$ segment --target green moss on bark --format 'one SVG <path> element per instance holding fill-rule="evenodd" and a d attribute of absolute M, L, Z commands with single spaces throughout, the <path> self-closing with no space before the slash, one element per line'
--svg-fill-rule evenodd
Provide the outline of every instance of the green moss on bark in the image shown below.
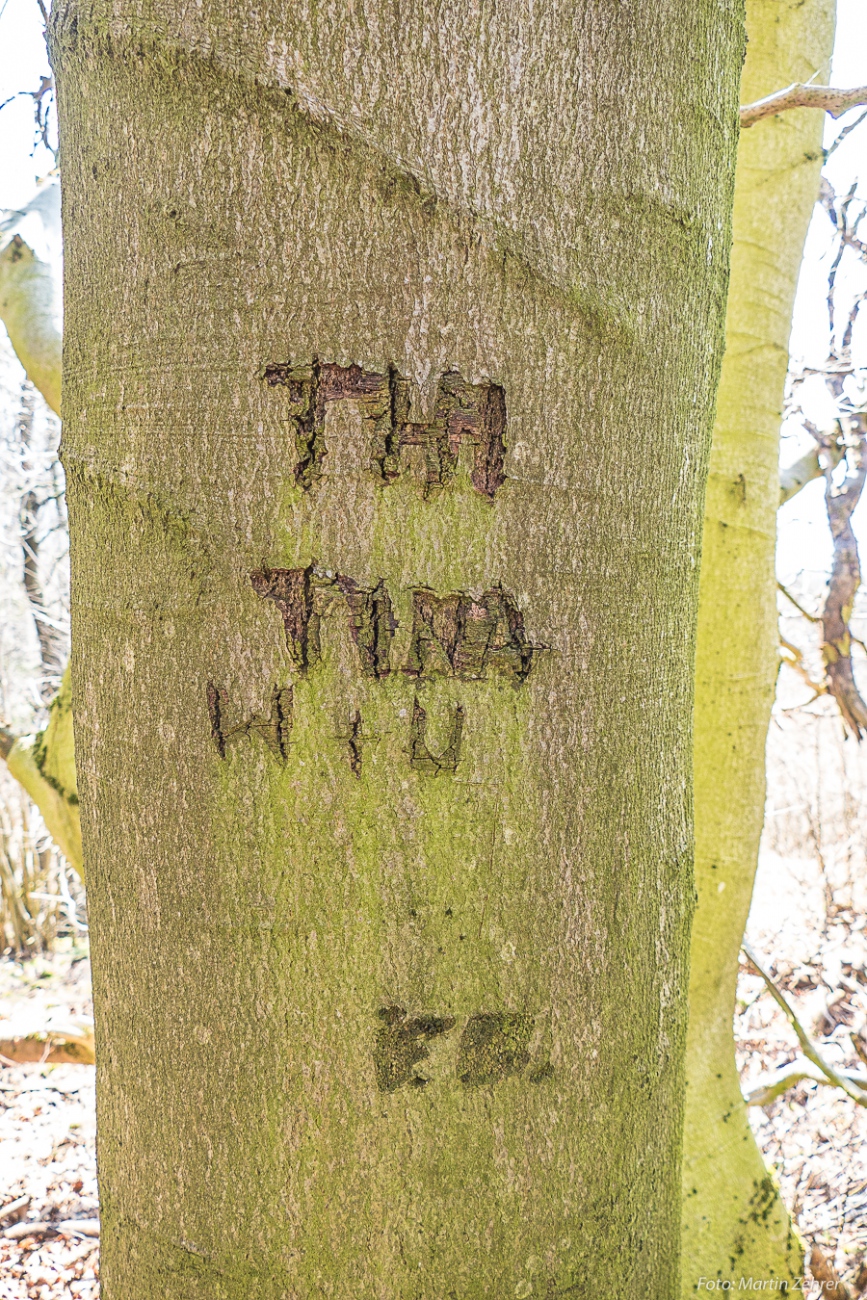
<path fill-rule="evenodd" d="M 78 755 L 89 860 L 99 1064 L 104 1291 L 109 1300 L 343 1296 L 413 1300 L 614 1292 L 667 1298 L 676 1293 L 685 970 L 692 891 L 690 857 L 691 684 L 700 494 L 720 347 L 740 31 L 737 9 L 706 0 L 611 8 L 513 5 L 492 16 L 455 0 L 443 9 L 269 5 L 255 16 L 232 6 L 182 14 L 165 0 L 141 15 L 101 2 L 59 6 L 54 15 L 68 213 L 65 463 L 70 475 Z M 298 448 L 305 396 L 266 379 L 272 367 L 318 366 L 405 377 L 412 395 L 404 449 L 377 475 L 359 404 L 337 400 Z M 462 419 L 451 427 L 455 470 L 433 484 L 422 431 L 433 423 L 443 375 L 505 394 L 505 482 L 479 475 Z M 371 592 L 386 591 L 395 625 L 387 672 L 372 671 L 359 628 Z M 425 651 L 412 647 L 420 592 L 429 593 Z M 169 502 L 182 531 L 139 509 L 141 500 Z M 403 1047 L 383 1049 L 384 1012 Z M 291 723 L 272 713 L 291 687 Z M 316 654 L 299 634 L 316 614 Z M 295 571 L 320 575 L 306 595 Z M 296 471 L 306 447 L 318 473 Z M 685 212 L 690 236 L 670 237 Z"/>

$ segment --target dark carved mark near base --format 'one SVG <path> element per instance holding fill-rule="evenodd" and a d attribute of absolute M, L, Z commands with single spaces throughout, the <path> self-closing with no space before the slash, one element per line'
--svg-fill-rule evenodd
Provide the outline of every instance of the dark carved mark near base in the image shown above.
<path fill-rule="evenodd" d="M 385 678 L 390 672 L 390 646 L 397 626 L 388 592 L 382 580 L 372 588 L 365 588 L 349 577 L 339 574 L 328 576 L 310 565 L 305 568 L 260 570 L 250 574 L 251 585 L 259 596 L 276 604 L 282 616 L 288 648 L 293 660 L 303 673 L 321 657 L 320 635 L 321 603 L 328 592 L 340 591 L 346 603 L 350 631 L 358 652 L 363 675 L 377 679 Z"/>
<path fill-rule="evenodd" d="M 389 1006 L 380 1009 L 378 1014 L 382 1024 L 376 1035 L 373 1057 L 377 1086 L 382 1092 L 392 1092 L 406 1084 L 416 1087 L 423 1087 L 427 1081 L 416 1073 L 415 1066 L 430 1056 L 426 1043 L 435 1037 L 448 1033 L 455 1025 L 454 1017 L 422 1016 L 408 1021 L 405 1009 L 399 1006 Z"/>
<path fill-rule="evenodd" d="M 236 716 L 231 708 L 227 691 L 209 681 L 207 688 L 207 703 L 213 741 L 221 758 L 225 758 L 228 746 L 245 737 L 259 736 L 279 762 L 285 763 L 289 754 L 289 743 L 292 725 L 293 691 L 291 686 L 281 688 L 277 686 L 273 688 L 271 700 L 271 711 L 269 716 L 257 715 L 242 720 Z"/>
<path fill-rule="evenodd" d="M 534 1025 L 534 1017 L 525 1014 L 506 1012 L 485 1012 L 471 1016 L 462 1033 L 459 1046 L 457 1073 L 459 1080 L 468 1087 L 494 1083 L 513 1075 L 521 1074 L 530 1063 L 529 1044 Z"/>
<path fill-rule="evenodd" d="M 380 481 L 388 484 L 402 472 L 404 448 L 423 448 L 423 479 L 426 490 L 447 485 L 456 471 L 460 445 L 465 442 L 474 448 L 471 480 L 477 492 L 492 499 L 504 480 L 506 409 L 504 389 L 494 383 L 470 384 L 456 371 L 446 372 L 439 382 L 432 421 L 410 421 L 411 385 L 392 368 L 385 374 L 366 371 L 356 365 L 345 367 L 316 360 L 310 365 L 279 364 L 266 366 L 264 377 L 269 386 L 283 385 L 288 389 L 289 414 L 294 430 L 298 460 L 295 466 L 296 483 L 307 491 L 323 473 L 328 453 L 325 436 L 325 415 L 328 404 L 347 399 L 359 405 L 368 443 L 370 472 Z"/>
<path fill-rule="evenodd" d="M 351 771 L 360 779 L 362 771 L 362 719 L 360 710 L 355 709 L 350 717 L 350 726 L 348 741 Z"/>
<path fill-rule="evenodd" d="M 453 676 L 474 680 L 485 678 L 489 672 L 496 672 L 512 679 L 517 687 L 529 676 L 537 656 L 547 647 L 531 645 L 526 636 L 522 614 L 511 597 L 498 586 L 484 593 L 478 601 L 460 592 L 439 596 L 426 588 L 413 591 L 413 624 L 406 673 L 420 677 Z"/>
<path fill-rule="evenodd" d="M 447 745 L 440 755 L 434 756 L 426 745 L 427 713 L 415 696 L 411 726 L 411 738 L 410 763 L 413 768 L 435 776 L 444 771 L 455 772 L 459 761 L 464 717 L 464 712 L 461 704 L 456 706 L 450 737 Z"/>

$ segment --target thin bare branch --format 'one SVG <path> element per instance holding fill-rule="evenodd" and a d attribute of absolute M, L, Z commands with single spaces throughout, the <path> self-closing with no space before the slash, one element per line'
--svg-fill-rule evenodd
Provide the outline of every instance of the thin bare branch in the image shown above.
<path fill-rule="evenodd" d="M 859 1059 L 867 1067 L 867 1047 L 859 1034 L 855 1032 L 851 1032 L 850 1037 L 855 1051 Z"/>
<path fill-rule="evenodd" d="M 820 185 L 819 202 L 838 231 L 844 245 L 851 248 L 862 257 L 867 256 L 867 243 L 859 239 L 854 230 L 849 227 L 847 221 L 848 208 L 854 197 L 854 191 L 850 192 L 838 211 L 836 194 L 827 177 L 821 176 Z M 820 373 L 819 370 L 811 373 Z M 827 373 L 823 368 L 822 373 Z"/>
<path fill-rule="evenodd" d="M 826 159 L 831 157 L 849 135 L 867 119 L 867 110 L 853 122 L 842 129 L 829 147 L 826 152 Z"/>
<path fill-rule="evenodd" d="M 823 110 L 836 119 L 844 113 L 857 106 L 867 104 L 867 86 L 849 89 L 799 83 L 794 83 L 784 89 L 773 93 L 758 101 L 740 108 L 740 124 L 742 128 L 747 128 L 764 118 L 791 109 L 809 107 Z"/>
<path fill-rule="evenodd" d="M 810 614 L 787 589 L 783 584 L 777 581 L 777 588 L 798 611 L 804 617 L 812 623 L 816 624 L 821 622 L 820 616 Z"/>
<path fill-rule="evenodd" d="M 744 940 L 742 944 L 742 950 L 750 963 L 765 983 L 770 994 L 786 1015 L 795 1032 L 805 1057 L 824 1074 L 826 1078 L 859 1105 L 867 1107 L 867 1091 L 825 1060 L 818 1048 L 801 1023 L 797 1015 L 786 997 L 763 967 L 760 960 L 748 942 Z"/>
<path fill-rule="evenodd" d="M 822 476 L 828 466 L 835 468 L 844 455 L 845 448 L 839 435 L 839 426 L 834 434 L 824 435 L 816 434 L 816 446 L 791 465 L 780 470 L 780 505 L 784 504 L 795 496 L 810 482 Z"/>
<path fill-rule="evenodd" d="M 810 1080 L 822 1085 L 836 1086 L 819 1067 L 802 1054 L 792 1061 L 777 1069 L 761 1076 L 749 1093 L 745 1094 L 744 1100 L 748 1106 L 766 1106 L 782 1095 L 792 1087 L 805 1080 Z M 856 1086 L 863 1090 L 867 1089 L 867 1076 L 853 1071 L 841 1071 L 840 1073 Z"/>
<path fill-rule="evenodd" d="M 853 304 L 851 308 L 842 341 L 842 351 L 844 356 L 848 355 L 851 351 L 852 340 L 855 324 L 862 305 L 867 299 L 867 292 L 863 292 L 855 296 Z"/>
<path fill-rule="evenodd" d="M 805 683 L 814 693 L 808 704 L 823 695 L 827 694 L 827 688 L 825 684 L 815 682 L 803 662 L 803 655 L 799 648 L 780 635 L 780 654 L 782 661 L 800 676 Z M 793 706 L 798 709 L 807 706 Z"/>

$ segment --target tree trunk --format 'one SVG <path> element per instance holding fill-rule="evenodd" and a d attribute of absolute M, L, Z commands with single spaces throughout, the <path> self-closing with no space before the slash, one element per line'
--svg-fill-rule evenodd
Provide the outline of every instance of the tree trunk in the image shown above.
<path fill-rule="evenodd" d="M 104 1294 L 107 1300 L 576 1295 L 673 1296 L 678 1289 L 679 1161 L 688 925 L 692 899 L 690 762 L 697 530 L 722 332 L 742 34 L 737 5 L 711 0 L 487 4 L 237 5 L 71 0 L 54 7 L 53 59 L 59 75 L 66 231 L 65 460 L 70 485 L 76 738 L 94 942 Z"/>
<path fill-rule="evenodd" d="M 739 952 L 751 896 L 764 813 L 766 738 L 779 659 L 774 564 L 777 508 L 780 500 L 779 435 L 792 309 L 806 231 L 818 190 L 824 114 L 803 108 L 768 119 L 742 133 L 737 164 L 732 265 L 723 366 L 705 512 L 696 677 L 695 750 L 696 881 L 699 900 L 692 942 L 684 1163 L 684 1295 L 693 1295 L 700 1278 L 792 1278 L 803 1272 L 802 1252 L 752 1135 L 735 1065 L 732 1025 Z M 748 49 L 740 100 L 748 104 L 797 80 L 826 79 L 833 38 L 834 0 L 747 0 Z"/>

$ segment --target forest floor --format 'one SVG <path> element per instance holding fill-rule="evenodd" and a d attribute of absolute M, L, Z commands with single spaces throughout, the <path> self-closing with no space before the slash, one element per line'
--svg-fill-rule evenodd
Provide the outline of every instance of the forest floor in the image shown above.
<path fill-rule="evenodd" d="M 762 856 L 747 931 L 748 942 L 776 984 L 787 995 L 803 1027 L 817 1040 L 824 1058 L 834 1067 L 866 1072 L 851 1039 L 867 1026 L 867 914 L 839 905 L 840 892 L 827 890 L 827 877 L 818 860 L 782 858 L 765 851 Z M 867 1111 L 836 1088 L 804 1080 L 769 1105 L 749 1107 L 751 1123 L 768 1165 L 775 1171 L 785 1203 L 810 1249 L 816 1244 L 855 1297 L 867 1292 Z M 800 1056 L 796 1033 L 751 967 L 742 958 L 735 1029 L 743 1092 L 749 1093 L 761 1077 Z"/>
<path fill-rule="evenodd" d="M 49 1066 L 0 1064 L 0 1300 L 59 1297 L 92 1300 L 98 1295 L 98 1209 L 95 1160 L 94 1067 L 69 1063 Z M 25 962 L 0 960 L 0 1037 L 12 1037 L 16 1028 L 42 1024 L 51 1019 L 90 1015 L 90 971 L 86 953 L 80 949 L 37 957 Z"/>
<path fill-rule="evenodd" d="M 56 1297 L 96 1300 L 99 1288 L 97 1204 L 93 1067 L 81 1065 L 6 1065 L 0 1062 L 0 1300 L 46 1300 Z M 860 1068 L 850 1034 L 867 1024 L 867 917 L 837 907 L 826 894 L 823 872 L 817 861 L 781 858 L 764 852 L 747 936 L 779 986 L 789 994 L 805 1027 L 819 1039 L 826 1057 L 839 1067 Z M 805 1081 L 769 1105 L 749 1110 L 756 1135 L 809 1248 L 818 1244 L 854 1297 L 867 1291 L 867 1112 L 834 1088 Z M 90 1015 L 89 964 L 79 948 L 21 962 L 0 959 L 0 1021 L 41 1024 L 50 1017 Z M 763 1075 L 798 1056 L 795 1033 L 757 975 L 746 964 L 742 965 L 735 1027 L 745 1092 Z M 12 1036 L 1 1023 L 0 1036 Z"/>

